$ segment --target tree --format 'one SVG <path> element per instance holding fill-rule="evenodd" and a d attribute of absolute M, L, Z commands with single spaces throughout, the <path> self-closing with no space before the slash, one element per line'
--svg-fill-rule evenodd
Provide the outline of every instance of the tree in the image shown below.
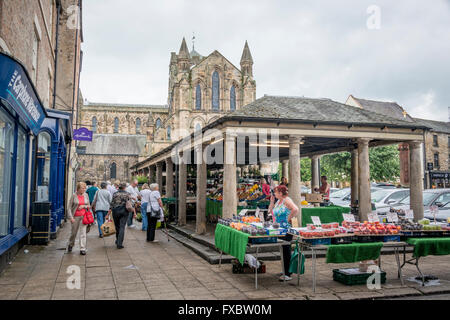
<path fill-rule="evenodd" d="M 400 176 L 400 166 L 399 153 L 397 145 L 386 146 L 373 148 L 370 148 L 369 152 L 370 170 L 370 174 L 371 180 L 378 181 L 396 181 Z"/>

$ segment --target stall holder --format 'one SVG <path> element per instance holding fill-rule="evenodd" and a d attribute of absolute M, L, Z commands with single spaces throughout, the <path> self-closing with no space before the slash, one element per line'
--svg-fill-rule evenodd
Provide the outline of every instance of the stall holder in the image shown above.
<path fill-rule="evenodd" d="M 431 255 L 450 255 L 450 237 L 444 238 L 411 238 L 406 240 L 406 243 L 414 247 L 412 258 L 406 261 L 406 250 L 404 247 L 403 256 L 403 263 L 400 267 L 399 273 L 401 269 L 407 264 L 415 265 L 422 279 L 422 287 L 425 283 L 425 276 L 422 272 L 419 267 L 419 259 L 426 256 Z"/>
<path fill-rule="evenodd" d="M 256 260 L 258 260 L 258 253 L 260 248 L 269 247 L 276 245 L 279 247 L 282 265 L 284 267 L 282 250 L 282 246 L 291 243 L 286 241 L 278 239 L 276 243 L 264 243 L 265 239 L 273 238 L 278 236 L 271 235 L 261 236 L 251 236 L 245 233 L 236 230 L 230 227 L 219 224 L 217 224 L 215 235 L 215 246 L 220 251 L 219 268 L 221 267 L 222 255 L 225 253 L 237 258 L 242 265 L 244 263 L 245 255 L 248 249 L 256 248 Z M 255 268 L 255 289 L 258 289 L 258 268 Z M 252 241 L 258 242 L 253 244 Z"/>
<path fill-rule="evenodd" d="M 317 251 L 327 250 L 327 263 L 350 263 L 367 260 L 374 260 L 379 259 L 379 267 L 381 270 L 381 257 L 380 259 L 381 248 L 393 248 L 395 254 L 398 270 L 398 279 L 399 277 L 403 286 L 403 283 L 399 254 L 399 250 L 403 247 L 405 252 L 405 248 L 408 244 L 404 242 L 386 242 L 364 243 L 358 243 L 335 245 L 315 245 L 308 242 L 303 238 L 297 235 L 293 234 L 292 235 L 294 239 L 298 239 L 301 252 L 304 248 L 311 250 L 312 256 L 312 272 L 313 278 L 312 283 L 313 287 L 313 291 L 315 294 L 316 286 L 316 255 Z M 302 263 L 300 253 L 298 257 L 297 284 L 299 287 L 300 283 L 300 271 L 299 269 Z M 341 235 L 337 237 L 343 237 Z"/>

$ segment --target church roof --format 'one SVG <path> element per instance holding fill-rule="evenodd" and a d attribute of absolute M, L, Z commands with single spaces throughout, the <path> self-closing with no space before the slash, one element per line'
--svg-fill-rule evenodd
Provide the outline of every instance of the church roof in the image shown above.
<path fill-rule="evenodd" d="M 190 57 L 193 58 L 197 56 L 201 58 L 202 58 L 202 55 L 200 54 L 196 51 L 195 50 L 194 48 L 190 53 Z"/>
<path fill-rule="evenodd" d="M 94 134 L 92 142 L 80 141 L 78 146 L 85 146 L 86 150 L 85 155 L 111 155 L 134 156 L 139 156 L 144 148 L 146 143 L 146 136 L 144 135 L 113 134 Z"/>
<path fill-rule="evenodd" d="M 385 115 L 398 119 L 413 122 L 413 118 L 409 116 L 403 108 L 395 102 L 389 102 L 370 100 L 362 99 L 352 96 L 354 100 L 358 102 L 361 107 L 366 110 Z"/>

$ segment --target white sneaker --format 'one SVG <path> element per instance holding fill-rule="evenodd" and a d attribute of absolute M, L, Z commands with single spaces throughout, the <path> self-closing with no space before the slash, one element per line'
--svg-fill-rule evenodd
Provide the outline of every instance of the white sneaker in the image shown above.
<path fill-rule="evenodd" d="M 151 242 L 155 243 L 159 242 L 159 240 L 154 240 Z"/>
<path fill-rule="evenodd" d="M 292 278 L 288 276 L 284 275 L 282 275 L 279 279 L 279 281 L 288 281 L 292 280 Z"/>
<path fill-rule="evenodd" d="M 133 224 L 128 227 L 131 228 L 135 229 L 136 227 L 137 226 Z"/>

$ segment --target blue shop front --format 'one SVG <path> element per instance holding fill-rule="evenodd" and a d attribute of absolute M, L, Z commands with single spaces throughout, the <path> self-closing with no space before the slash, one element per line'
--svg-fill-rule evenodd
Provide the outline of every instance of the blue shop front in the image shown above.
<path fill-rule="evenodd" d="M 26 70 L 21 63 L 8 55 L 0 53 L 0 270 L 15 254 L 22 245 L 27 243 L 31 229 L 30 220 L 30 212 L 34 202 L 50 202 L 51 208 L 51 232 L 56 233 L 57 228 L 64 216 L 64 184 L 66 156 L 66 143 L 70 143 L 71 133 L 70 114 L 43 108 L 42 104 Z"/>

